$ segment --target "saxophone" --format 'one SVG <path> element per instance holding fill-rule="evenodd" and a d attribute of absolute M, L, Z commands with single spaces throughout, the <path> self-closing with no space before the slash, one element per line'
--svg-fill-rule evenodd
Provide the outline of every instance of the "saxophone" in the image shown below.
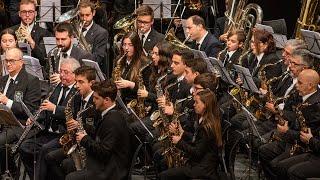
<path fill-rule="evenodd" d="M 146 116 L 147 112 L 147 108 L 145 106 L 144 102 L 145 98 L 139 97 L 136 98 L 138 99 L 134 99 L 130 101 L 127 105 L 129 107 L 134 110 L 139 118 L 144 118 Z M 147 63 L 147 64 L 140 68 L 138 76 L 138 89 L 145 89 L 145 86 L 143 80 L 143 75 L 142 73 L 145 68 L 149 66 L 152 62 L 153 61 L 151 61 Z"/>
<path fill-rule="evenodd" d="M 122 79 L 121 74 L 122 76 L 121 62 L 126 56 L 128 52 L 126 51 L 119 59 L 116 64 L 112 73 L 112 77 L 113 81 L 117 81 Z"/>
<path fill-rule="evenodd" d="M 67 155 L 71 155 L 72 158 L 75 164 L 75 166 L 77 171 L 84 169 L 85 169 L 86 165 L 86 151 L 84 147 L 80 146 L 80 145 L 78 142 L 71 147 L 67 153 Z M 77 118 L 76 118 L 79 123 L 79 127 L 77 130 L 77 132 L 82 132 L 86 131 L 84 130 L 82 117 L 81 115 L 89 109 L 90 109 L 94 106 L 92 105 L 90 105 L 90 106 L 82 110 L 77 113 Z"/>
<path fill-rule="evenodd" d="M 297 115 L 297 119 L 299 124 L 300 130 L 306 133 L 308 133 L 308 128 L 306 124 L 306 121 L 301 110 L 304 107 L 306 107 L 310 105 L 309 103 L 303 103 L 301 104 L 300 104 L 296 107 L 294 107 L 295 111 Z M 308 146 L 305 146 L 298 143 L 298 140 L 295 140 L 293 145 L 292 146 L 290 150 L 290 156 L 296 155 L 302 153 L 309 152 L 310 150 Z"/>

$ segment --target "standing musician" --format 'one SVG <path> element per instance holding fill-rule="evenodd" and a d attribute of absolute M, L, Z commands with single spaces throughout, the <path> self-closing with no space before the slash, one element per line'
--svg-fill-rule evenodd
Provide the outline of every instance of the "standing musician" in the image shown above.
<path fill-rule="evenodd" d="M 55 35 L 57 47 L 52 53 L 56 56 L 58 55 L 58 48 L 62 48 L 61 49 L 60 57 L 50 66 L 54 66 L 54 69 L 60 69 L 60 64 L 61 58 L 73 58 L 77 60 L 81 63 L 82 63 L 82 59 L 89 59 L 94 60 L 94 57 L 90 54 L 83 50 L 75 46 L 73 46 L 73 40 L 72 40 L 74 36 L 73 33 L 73 28 L 71 24 L 66 22 L 62 22 L 64 23 L 59 23 L 55 28 Z M 56 72 L 51 72 L 55 74 L 50 74 L 50 83 L 52 84 L 56 84 L 60 83 L 60 78 L 59 80 L 60 75 Z M 50 54 L 47 56 L 51 56 Z"/>
<path fill-rule="evenodd" d="M 108 39 L 108 31 L 97 24 L 93 21 L 94 16 L 96 15 L 95 4 L 91 2 L 88 0 L 84 1 L 80 1 L 82 2 L 79 4 L 79 12 L 81 21 L 83 24 L 83 26 L 81 30 L 83 35 L 88 43 L 92 46 L 92 52 L 91 52 L 94 57 L 94 60 L 98 63 L 101 68 L 102 69 L 106 69 L 106 59 L 107 55 L 106 54 Z"/>
<path fill-rule="evenodd" d="M 35 0 L 21 0 L 19 6 L 19 16 L 21 20 L 21 24 L 10 27 L 16 32 L 17 38 L 18 36 L 18 41 L 27 42 L 30 46 L 32 51 L 31 52 L 31 56 L 37 58 L 42 66 L 46 65 L 45 57 L 46 57 L 45 45 L 44 47 L 43 37 L 48 37 L 53 35 L 50 32 L 43 28 L 39 26 L 39 24 L 35 22 L 35 19 L 37 15 Z"/>
<path fill-rule="evenodd" d="M 117 61 L 117 66 L 112 74 L 117 76 L 120 74 L 121 77 L 114 77 L 115 82 L 117 86 L 117 88 L 121 90 L 121 95 L 125 104 L 129 103 L 132 99 L 136 99 L 137 95 L 139 76 L 142 67 L 144 67 L 147 63 L 147 59 L 143 52 L 141 43 L 138 34 L 135 32 L 130 32 L 124 35 L 121 45 L 122 45 L 121 53 L 121 57 Z M 145 86 L 149 84 L 150 68 L 148 67 L 142 71 L 143 78 L 143 82 Z"/>
<path fill-rule="evenodd" d="M 191 48 L 202 51 L 204 51 L 208 57 L 217 57 L 218 53 L 221 49 L 222 48 L 222 44 L 218 41 L 218 39 L 208 31 L 207 32 L 206 26 L 204 20 L 200 16 L 196 15 L 189 17 L 186 22 L 186 31 L 189 37 L 194 41 L 191 45 Z"/>
<path fill-rule="evenodd" d="M 38 78 L 26 72 L 26 71 L 23 65 L 23 54 L 21 50 L 17 48 L 12 48 L 6 51 L 5 56 L 4 63 L 9 74 L 0 78 L 0 104 L 4 105 L 10 109 L 18 120 L 24 125 L 26 120 L 28 117 L 22 107 L 21 103 L 17 102 L 18 94 L 20 94 L 23 101 L 32 113 L 39 106 L 40 102 L 41 93 L 40 88 L 40 82 Z M 5 168 L 5 142 L 12 143 L 18 139 L 22 132 L 22 129 L 19 127 L 11 127 L 9 128 L 5 128 L 0 134 L 1 161 L 1 172 L 4 172 Z"/>
<path fill-rule="evenodd" d="M 172 141 L 176 146 L 184 152 L 186 157 L 189 158 L 186 165 L 181 167 L 175 168 L 171 168 L 165 171 L 161 172 L 159 176 L 161 180 L 172 179 L 206 178 L 214 179 L 218 178 L 217 170 L 218 166 L 218 150 L 222 145 L 222 139 L 219 109 L 217 103 L 214 93 L 209 90 L 205 89 L 197 93 L 194 97 L 194 111 L 198 114 L 199 118 L 195 123 L 196 131 L 192 134 L 185 131 L 181 126 L 171 122 L 170 128 L 170 132 L 173 133 L 180 132 L 172 137 Z M 191 143 L 186 140 L 188 139 L 192 139 Z"/>
<path fill-rule="evenodd" d="M 76 92 L 75 83 L 75 76 L 74 71 L 81 66 L 77 60 L 72 58 L 70 58 L 61 60 L 60 75 L 61 83 L 58 84 L 48 99 L 44 100 L 40 107 L 41 112 L 42 111 L 38 121 L 45 125 L 45 130 L 38 133 L 36 139 L 32 138 L 23 141 L 19 150 L 21 159 L 24 164 L 28 174 L 30 178 L 34 178 L 33 169 L 33 163 L 34 155 L 36 155 L 38 162 L 36 172 L 41 167 L 44 160 L 45 155 L 49 152 L 56 149 L 60 148 L 59 139 L 66 130 L 65 125 L 65 108 L 70 97 Z M 27 125 L 32 122 L 28 119 Z"/>
<path fill-rule="evenodd" d="M 96 119 L 96 113 L 94 108 L 89 108 L 93 103 L 93 92 L 91 88 L 96 79 L 96 70 L 93 68 L 87 66 L 83 66 L 78 68 L 74 71 L 76 83 L 76 87 L 79 93 L 80 94 L 75 95 L 70 103 L 72 110 L 73 119 L 66 119 L 67 131 L 70 132 L 79 128 L 80 128 L 80 122 L 88 134 L 93 138 L 95 133 Z M 52 151 L 45 155 L 44 161 L 42 161 L 39 173 L 39 177 L 36 179 L 46 179 L 49 177 L 56 179 L 64 179 L 65 175 L 61 168 L 60 164 L 62 163 L 63 159 L 67 158 L 65 150 L 61 148 L 56 150 Z M 74 171 L 73 165 L 72 168 L 68 167 L 68 172 Z M 81 115 L 77 113 L 82 112 Z M 81 122 L 79 121 L 81 117 Z"/>
<path fill-rule="evenodd" d="M 95 137 L 91 137 L 85 132 L 78 132 L 76 139 L 79 144 L 86 149 L 87 155 L 86 160 L 87 168 L 83 170 L 72 172 L 66 176 L 66 180 L 83 180 L 91 178 L 98 180 L 113 179 L 122 180 L 127 178 L 128 171 L 131 159 L 130 154 L 130 140 L 129 131 L 125 117 L 120 111 L 116 109 L 116 105 L 115 101 L 117 93 L 117 87 L 112 81 L 108 80 L 93 84 L 92 89 L 94 90 L 93 99 L 96 109 L 101 112 L 101 119 L 97 122 L 96 133 Z"/>
<path fill-rule="evenodd" d="M 135 12 L 137 16 L 137 21 L 136 19 L 137 25 L 138 33 L 141 40 L 142 46 L 146 54 L 150 52 L 156 44 L 164 39 L 164 35 L 156 31 L 152 26 L 154 22 L 154 12 L 152 8 L 147 5 L 143 5 L 138 8 L 137 8 Z"/>

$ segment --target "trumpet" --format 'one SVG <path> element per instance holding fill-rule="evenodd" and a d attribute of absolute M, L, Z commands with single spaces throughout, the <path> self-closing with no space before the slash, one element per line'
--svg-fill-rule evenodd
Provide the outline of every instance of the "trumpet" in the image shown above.
<path fill-rule="evenodd" d="M 17 37 L 17 41 L 20 43 L 22 43 L 26 42 L 26 40 L 27 36 L 31 33 L 28 32 L 29 26 L 29 24 L 25 25 L 27 26 L 21 24 L 17 30 L 16 29 L 15 33 Z"/>

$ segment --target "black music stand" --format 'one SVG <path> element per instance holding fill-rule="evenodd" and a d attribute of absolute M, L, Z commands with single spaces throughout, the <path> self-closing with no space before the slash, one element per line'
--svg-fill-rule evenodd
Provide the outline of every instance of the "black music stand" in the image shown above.
<path fill-rule="evenodd" d="M 7 128 L 20 126 L 18 127 L 24 128 L 24 127 L 16 118 L 10 109 L 4 105 L 0 104 L 0 125 L 4 126 L 5 132 L 5 140 L 6 138 L 5 147 L 5 154 L 6 152 L 5 161 L 6 166 L 5 173 L 0 177 L 5 180 L 13 180 L 13 178 L 9 170 L 8 163 L 8 151 L 9 145 L 7 141 Z"/>
<path fill-rule="evenodd" d="M 215 58 L 211 58 L 211 57 L 209 58 L 211 62 L 214 66 L 220 73 L 221 79 L 227 83 L 234 86 L 238 87 L 240 86 L 233 81 L 225 67 L 223 65 L 221 61 Z"/>
<path fill-rule="evenodd" d="M 256 85 L 255 84 L 251 74 L 248 68 L 243 67 L 239 65 L 233 65 L 236 71 L 240 77 L 243 82 L 243 83 L 242 87 L 254 93 L 259 94 L 260 94 L 260 92 Z"/>

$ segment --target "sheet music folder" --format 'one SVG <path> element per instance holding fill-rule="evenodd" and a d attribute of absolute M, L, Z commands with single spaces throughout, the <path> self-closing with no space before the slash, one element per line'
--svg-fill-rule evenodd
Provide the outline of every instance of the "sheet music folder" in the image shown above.
<path fill-rule="evenodd" d="M 18 126 L 22 128 L 24 128 L 24 127 L 16 118 L 12 112 L 9 108 L 2 104 L 0 104 L 0 125 L 9 126 Z"/>
<path fill-rule="evenodd" d="M 252 77 L 250 72 L 248 68 L 243 67 L 239 65 L 233 65 L 238 74 L 243 82 L 243 83 L 242 87 L 254 93 L 260 94 L 260 92 L 256 85 L 255 84 Z"/>
<path fill-rule="evenodd" d="M 225 67 L 223 65 L 221 61 L 215 58 L 209 57 L 211 58 L 209 58 L 214 67 L 220 72 L 221 78 L 221 79 L 227 83 L 237 87 L 240 86 L 233 81 Z"/>
<path fill-rule="evenodd" d="M 304 39 L 307 44 L 308 50 L 314 54 L 317 58 L 320 58 L 320 33 L 318 32 L 307 30 L 301 29 L 301 35 L 302 35 Z"/>

